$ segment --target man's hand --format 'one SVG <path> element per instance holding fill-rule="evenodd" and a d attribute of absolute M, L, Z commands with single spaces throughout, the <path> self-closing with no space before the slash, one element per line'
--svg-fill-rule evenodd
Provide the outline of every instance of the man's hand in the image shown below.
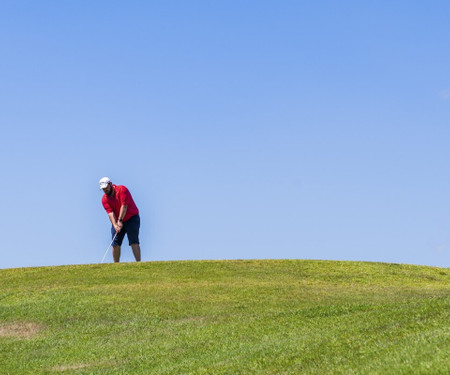
<path fill-rule="evenodd" d="M 118 222 L 115 223 L 114 227 L 116 231 L 116 233 L 120 232 L 123 227 L 123 223 L 118 221 Z"/>

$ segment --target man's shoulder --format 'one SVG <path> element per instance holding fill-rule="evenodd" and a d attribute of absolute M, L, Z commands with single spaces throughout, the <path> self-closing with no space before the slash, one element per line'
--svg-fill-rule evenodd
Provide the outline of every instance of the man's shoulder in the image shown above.
<path fill-rule="evenodd" d="M 121 192 L 125 192 L 129 190 L 128 189 L 126 186 L 122 185 L 116 185 L 116 190 Z"/>

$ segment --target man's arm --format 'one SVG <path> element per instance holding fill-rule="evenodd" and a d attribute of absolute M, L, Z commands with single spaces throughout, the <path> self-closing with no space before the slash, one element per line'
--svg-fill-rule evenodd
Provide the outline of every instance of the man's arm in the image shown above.
<path fill-rule="evenodd" d="M 123 222 L 122 221 L 126 214 L 128 205 L 122 205 L 120 209 L 119 217 L 118 220 L 117 224 L 119 227 L 120 228 L 119 231 L 121 230 L 123 226 Z"/>

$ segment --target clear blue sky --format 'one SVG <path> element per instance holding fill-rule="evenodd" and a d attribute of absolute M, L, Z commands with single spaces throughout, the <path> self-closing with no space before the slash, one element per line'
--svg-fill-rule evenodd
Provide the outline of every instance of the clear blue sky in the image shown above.
<path fill-rule="evenodd" d="M 0 268 L 100 262 L 110 241 L 110 223 L 101 205 L 97 181 L 104 176 L 128 187 L 141 211 L 141 245 L 144 260 L 283 258 L 359 260 L 450 266 L 450 34 L 448 1 L 318 1 L 19 1 L 0 1 L 0 91 L 2 232 Z M 133 260 L 128 244 L 124 246 L 122 261 Z"/>

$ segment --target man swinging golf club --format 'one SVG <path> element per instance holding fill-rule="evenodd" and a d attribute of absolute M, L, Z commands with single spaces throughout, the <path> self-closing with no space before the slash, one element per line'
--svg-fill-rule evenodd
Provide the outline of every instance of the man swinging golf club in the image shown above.
<path fill-rule="evenodd" d="M 103 177 L 99 182 L 101 190 L 105 193 L 102 198 L 102 204 L 108 215 L 112 225 L 111 230 L 114 262 L 120 262 L 121 247 L 125 234 L 127 234 L 128 240 L 133 252 L 135 258 L 138 263 L 141 259 L 141 255 L 139 241 L 139 234 L 140 222 L 139 211 L 128 189 L 122 185 L 114 185 L 108 177 Z"/>

